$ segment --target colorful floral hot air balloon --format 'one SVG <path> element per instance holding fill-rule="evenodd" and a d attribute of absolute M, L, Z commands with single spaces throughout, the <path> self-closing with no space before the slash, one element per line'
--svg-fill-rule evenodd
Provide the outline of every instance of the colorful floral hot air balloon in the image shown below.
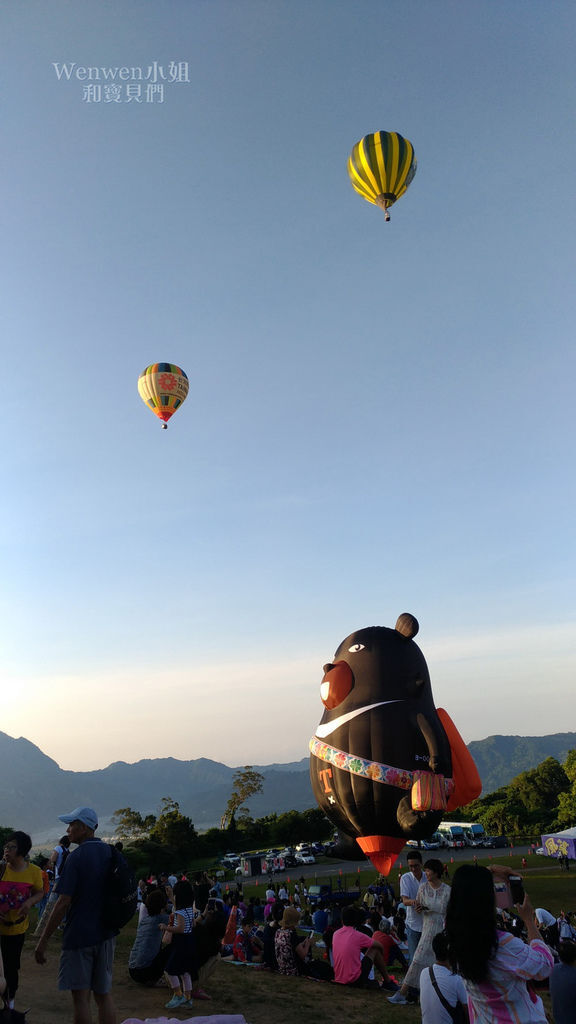
<path fill-rule="evenodd" d="M 395 628 L 369 627 L 351 634 L 339 645 L 332 663 L 325 665 L 321 691 L 325 712 L 310 743 L 310 769 L 313 792 L 322 810 L 345 836 L 353 837 L 380 873 L 386 876 L 408 839 L 427 838 L 436 830 L 446 810 L 451 810 L 476 798 L 482 789 L 477 769 L 460 735 L 445 712 L 435 709 L 427 665 L 421 650 L 413 640 L 418 630 L 417 619 L 406 613 L 399 618 Z"/>
<path fill-rule="evenodd" d="M 162 362 L 147 367 L 141 374 L 138 381 L 138 391 L 140 396 L 157 417 L 163 421 L 162 426 L 165 430 L 168 421 L 186 399 L 189 388 L 188 378 L 184 370 L 174 364 Z"/>
<path fill-rule="evenodd" d="M 389 208 L 404 194 L 416 173 L 417 163 L 412 144 L 397 133 L 381 131 L 366 136 L 354 146 L 348 161 L 348 173 L 353 187 L 364 199 L 379 206 L 384 210 L 386 220 L 390 219 Z"/>

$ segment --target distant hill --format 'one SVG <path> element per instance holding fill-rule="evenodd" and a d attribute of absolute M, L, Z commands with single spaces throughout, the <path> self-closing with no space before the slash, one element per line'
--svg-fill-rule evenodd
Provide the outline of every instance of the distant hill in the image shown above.
<path fill-rule="evenodd" d="M 201 830 L 218 824 L 231 792 L 235 768 L 204 758 L 182 761 L 171 758 L 145 759 L 133 764 L 116 762 L 101 770 L 78 772 L 64 770 L 26 738 L 15 739 L 0 731 L 0 823 L 28 831 L 36 842 L 42 842 L 66 831 L 56 817 L 80 805 L 95 806 L 103 828 L 116 809 L 129 806 L 145 815 L 157 813 L 162 798 L 168 796 L 179 802 L 181 811 L 192 819 L 196 827 Z M 252 815 L 259 818 L 273 811 L 304 810 L 314 805 L 308 770 L 308 757 L 299 762 L 254 767 L 265 776 L 264 792 L 252 798 L 249 803 Z"/>
<path fill-rule="evenodd" d="M 129 806 L 145 815 L 157 813 L 162 798 L 168 796 L 179 802 L 181 810 L 201 830 L 218 824 L 230 795 L 235 768 L 206 758 L 184 761 L 171 758 L 145 759 L 132 764 L 120 761 L 100 770 L 85 772 L 65 771 L 26 738 L 15 739 L 0 731 L 0 824 L 24 829 L 33 836 L 35 843 L 48 842 L 64 831 L 56 817 L 80 805 L 94 806 L 99 812 L 103 834 L 114 811 Z M 540 737 L 493 736 L 468 745 L 482 777 L 484 795 L 507 784 L 520 772 L 534 767 L 551 755 L 563 762 L 568 751 L 576 747 L 576 732 Z M 292 810 L 303 810 L 315 806 L 306 757 L 296 763 L 255 766 L 265 777 L 263 792 L 249 800 L 250 813 L 255 817 Z"/>
<path fill-rule="evenodd" d="M 539 737 L 504 736 L 498 735 L 492 736 L 480 741 L 474 741 L 469 744 L 468 748 L 476 763 L 483 785 L 483 796 L 506 785 L 521 772 L 534 768 L 551 755 L 562 764 L 570 750 L 576 748 L 576 732 L 568 732 Z"/>

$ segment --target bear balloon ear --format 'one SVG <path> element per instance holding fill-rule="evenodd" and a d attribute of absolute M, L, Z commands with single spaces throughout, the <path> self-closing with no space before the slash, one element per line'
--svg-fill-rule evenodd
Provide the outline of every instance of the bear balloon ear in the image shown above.
<path fill-rule="evenodd" d="M 410 639 L 415 637 L 419 630 L 419 624 L 417 619 L 410 613 L 402 613 L 398 618 L 395 626 L 395 630 L 405 637 Z"/>

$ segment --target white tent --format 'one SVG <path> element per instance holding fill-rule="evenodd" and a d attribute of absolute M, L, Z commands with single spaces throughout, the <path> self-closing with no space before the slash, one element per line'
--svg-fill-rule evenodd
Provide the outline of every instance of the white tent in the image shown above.
<path fill-rule="evenodd" d="M 576 826 L 568 829 L 547 835 L 542 835 L 542 845 L 546 854 L 553 857 L 566 856 L 576 860 Z"/>

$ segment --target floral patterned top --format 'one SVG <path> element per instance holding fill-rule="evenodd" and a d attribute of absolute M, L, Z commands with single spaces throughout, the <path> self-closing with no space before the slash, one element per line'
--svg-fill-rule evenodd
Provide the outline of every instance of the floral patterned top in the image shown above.
<path fill-rule="evenodd" d="M 276 933 L 275 938 L 275 951 L 279 974 L 294 976 L 300 973 L 298 960 L 299 959 L 295 949 L 300 940 L 294 929 L 287 929 L 279 928 Z"/>

